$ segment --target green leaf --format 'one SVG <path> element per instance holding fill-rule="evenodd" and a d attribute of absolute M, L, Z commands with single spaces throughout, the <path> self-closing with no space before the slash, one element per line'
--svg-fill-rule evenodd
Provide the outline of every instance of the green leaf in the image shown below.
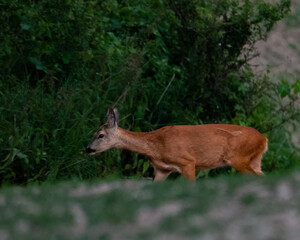
<path fill-rule="evenodd" d="M 31 63 L 35 65 L 36 69 L 41 70 L 45 72 L 46 72 L 46 68 L 44 64 L 43 64 L 41 60 L 35 57 L 30 57 L 28 58 Z"/>
<path fill-rule="evenodd" d="M 282 80 L 281 83 L 280 82 L 277 86 L 277 89 L 281 97 L 282 98 L 286 97 L 290 92 L 290 86 L 288 82 L 284 80 Z"/>
<path fill-rule="evenodd" d="M 143 164 L 143 174 L 148 170 L 149 166 L 150 166 L 149 161 L 145 161 Z"/>
<path fill-rule="evenodd" d="M 17 155 L 20 151 L 20 150 L 16 148 L 11 148 L 13 149 L 10 149 L 9 153 L 3 161 L 2 165 L 1 163 L 1 168 L 3 169 L 10 165 L 14 160 Z"/>
<path fill-rule="evenodd" d="M 70 52 L 64 52 L 62 56 L 63 63 L 66 64 L 70 63 L 72 57 Z"/>
<path fill-rule="evenodd" d="M 41 158 L 37 157 L 35 159 L 36 164 L 39 164 L 40 163 L 40 159 Z"/>
<path fill-rule="evenodd" d="M 32 26 L 30 17 L 26 16 L 23 16 L 21 19 L 20 26 L 22 30 L 27 30 L 25 31 L 32 29 Z"/>
<path fill-rule="evenodd" d="M 126 164 L 125 166 L 125 170 L 130 170 L 132 168 L 131 164 Z"/>
<path fill-rule="evenodd" d="M 31 29 L 31 25 L 27 23 L 22 22 L 21 24 L 20 22 L 21 29 L 23 30 L 27 30 Z"/>
<path fill-rule="evenodd" d="M 293 91 L 294 89 L 294 94 L 298 94 L 300 91 L 300 79 L 295 80 L 297 81 L 292 85 Z"/>
<path fill-rule="evenodd" d="M 27 165 L 29 162 L 27 155 L 20 152 L 19 153 L 18 152 L 16 156 L 19 158 L 24 160 Z"/>

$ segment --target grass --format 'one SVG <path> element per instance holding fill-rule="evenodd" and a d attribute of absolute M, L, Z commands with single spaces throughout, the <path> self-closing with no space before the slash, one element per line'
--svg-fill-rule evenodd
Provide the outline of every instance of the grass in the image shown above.
<path fill-rule="evenodd" d="M 0 191 L 0 239 L 106 239 L 270 239 L 296 239 L 300 232 L 299 228 L 300 220 L 300 192 L 299 188 L 300 178 L 299 171 L 292 174 L 267 176 L 263 178 L 247 176 L 223 176 L 218 178 L 201 180 L 195 183 L 186 181 L 182 179 L 157 183 L 143 180 L 139 181 L 128 180 L 122 181 L 80 183 L 70 182 L 64 182 L 57 185 L 49 185 L 5 188 Z"/>

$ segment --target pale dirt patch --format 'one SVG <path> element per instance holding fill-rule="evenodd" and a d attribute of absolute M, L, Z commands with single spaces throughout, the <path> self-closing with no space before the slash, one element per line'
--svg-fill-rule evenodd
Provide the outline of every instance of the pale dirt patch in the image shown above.
<path fill-rule="evenodd" d="M 163 220 L 170 217 L 174 217 L 182 211 L 183 207 L 182 203 L 178 201 L 174 201 L 172 202 L 168 202 L 161 205 L 155 208 L 150 208 L 146 207 L 139 209 L 136 217 L 133 221 L 117 226 L 117 231 L 114 230 L 115 226 L 108 224 L 101 224 L 96 231 L 110 236 L 110 239 L 116 240 L 123 239 L 132 239 L 140 232 L 148 231 L 155 232 L 159 232 L 160 224 Z M 167 233 L 165 236 L 161 236 L 155 239 L 165 239 L 164 237 L 170 236 Z M 183 239 L 181 238 L 170 238 L 173 239 Z"/>
<path fill-rule="evenodd" d="M 141 228 L 151 228 L 158 225 L 163 219 L 177 215 L 182 209 L 182 204 L 179 202 L 168 202 L 154 209 L 152 208 L 144 208 L 140 209 L 136 220 L 136 224 Z"/>
<path fill-rule="evenodd" d="M 249 62 L 252 66 L 255 72 L 260 73 L 265 73 L 268 68 L 270 71 L 270 76 L 274 82 L 278 82 L 282 79 L 286 80 L 291 83 L 300 77 L 300 24 L 298 27 L 296 24 L 292 25 L 288 24 L 287 19 L 284 19 L 277 23 L 273 30 L 270 32 L 266 41 L 260 41 L 256 42 L 255 46 L 259 55 L 259 56 L 253 59 Z M 300 10 L 300 0 L 293 0 L 291 3 L 291 15 L 295 17 L 299 14 Z M 297 130 L 293 133 L 292 137 L 292 141 L 296 146 L 300 147 L 299 137 L 300 135 L 300 125 L 297 123 Z M 298 108 L 300 105 L 300 93 L 299 98 L 297 102 Z"/>
<path fill-rule="evenodd" d="M 134 191 L 139 189 L 142 183 L 142 182 L 133 181 L 125 181 L 119 182 L 121 181 L 100 184 L 91 186 L 84 185 L 80 185 L 80 186 L 70 191 L 70 193 L 69 193 L 71 197 L 83 197 L 87 196 L 100 195 L 111 192 L 111 191 L 119 189 L 126 189 Z M 147 182 L 143 182 L 145 185 L 146 183 Z"/>
<path fill-rule="evenodd" d="M 26 220 L 22 219 L 21 219 L 17 221 L 15 225 L 15 231 L 19 232 L 20 233 L 26 233 L 30 231 L 30 225 Z"/>
<path fill-rule="evenodd" d="M 256 71 L 260 71 L 264 70 L 269 66 L 270 68 L 271 76 L 278 76 L 278 74 L 284 72 L 293 73 L 300 72 L 300 41 L 299 43 L 300 35 L 300 26 L 288 26 L 285 20 L 281 20 L 269 34 L 266 41 L 258 41 L 255 45 L 260 56 L 256 57 L 255 59 L 251 60 L 250 64 L 256 66 Z M 292 14 L 297 14 L 297 9 L 299 9 L 300 1 L 294 0 L 291 5 Z"/>
<path fill-rule="evenodd" d="M 41 211 L 41 210 L 40 206 L 35 203 L 36 202 L 28 198 L 23 195 L 20 195 L 16 197 L 15 196 L 14 203 L 21 208 L 23 212 L 32 215 L 38 215 Z"/>
<path fill-rule="evenodd" d="M 9 239 L 9 235 L 7 231 L 5 230 L 1 230 L 0 228 L 0 239 L 3 240 L 8 240 Z"/>
<path fill-rule="evenodd" d="M 79 235 L 79 236 L 83 234 L 87 229 L 88 221 L 87 217 L 85 213 L 79 204 L 75 204 L 75 203 L 70 206 L 70 211 L 73 216 L 74 221 L 74 225 L 70 228 L 70 231 L 77 236 Z"/>
<path fill-rule="evenodd" d="M 276 192 L 277 192 L 277 196 L 278 200 L 283 201 L 291 201 L 293 197 L 293 191 L 289 183 L 285 182 L 281 182 L 277 187 Z"/>
<path fill-rule="evenodd" d="M 255 194 L 256 197 L 260 199 L 265 199 L 270 197 L 270 193 L 269 189 L 265 186 L 261 185 L 258 183 L 248 183 L 250 184 L 246 184 L 241 188 L 239 188 L 236 194 L 236 197 L 240 199 L 243 196 L 251 194 Z"/>
<path fill-rule="evenodd" d="M 6 203 L 6 198 L 4 196 L 0 196 L 0 206 L 4 206 Z"/>

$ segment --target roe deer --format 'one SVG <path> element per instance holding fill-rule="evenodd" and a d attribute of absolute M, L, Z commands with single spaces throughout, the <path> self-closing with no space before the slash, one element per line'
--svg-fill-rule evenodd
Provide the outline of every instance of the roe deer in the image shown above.
<path fill-rule="evenodd" d="M 86 152 L 92 155 L 102 152 L 111 148 L 119 148 L 137 152 L 148 156 L 155 170 L 155 174 L 154 181 L 166 179 L 171 172 L 179 172 L 185 177 L 190 180 L 195 180 L 195 169 L 211 169 L 223 166 L 230 166 L 242 173 L 252 173 L 262 175 L 261 166 L 261 160 L 264 154 L 267 150 L 268 139 L 253 128 L 243 126 L 224 124 L 188 125 L 166 126 L 157 130 L 149 132 L 133 132 L 118 127 L 119 114 L 117 109 L 109 109 L 107 115 L 108 119 L 106 124 L 102 125 L 96 133 L 94 141 L 86 148 Z"/>

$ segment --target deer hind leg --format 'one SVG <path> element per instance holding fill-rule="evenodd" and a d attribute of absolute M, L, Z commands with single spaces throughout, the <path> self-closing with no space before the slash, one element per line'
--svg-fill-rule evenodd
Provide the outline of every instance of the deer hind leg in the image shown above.
<path fill-rule="evenodd" d="M 265 144 L 261 146 L 261 150 L 260 150 L 259 154 L 252 156 L 250 163 L 250 166 L 254 171 L 257 175 L 264 175 L 264 174 L 261 169 L 261 163 L 264 153 L 267 152 L 268 148 L 268 141 L 266 138 Z"/>
<path fill-rule="evenodd" d="M 231 162 L 230 166 L 237 170 L 239 172 L 243 174 L 254 174 L 256 173 L 254 169 L 250 166 L 251 160 L 250 161 L 249 157 L 233 157 L 235 158 L 231 160 Z"/>
<path fill-rule="evenodd" d="M 192 162 L 188 164 L 183 167 L 182 168 L 181 174 L 187 179 L 193 181 L 197 180 L 196 179 L 195 172 L 195 164 L 196 163 Z"/>
<path fill-rule="evenodd" d="M 254 171 L 257 175 L 264 175 L 264 174 L 261 169 L 261 162 L 263 155 L 264 154 L 259 154 L 259 155 L 253 158 L 250 163 L 250 166 Z"/>
<path fill-rule="evenodd" d="M 243 174 L 253 174 L 255 173 L 253 169 L 248 166 L 248 164 L 246 164 L 242 162 L 243 163 L 235 163 L 231 165 L 231 166 L 239 172 Z"/>
<path fill-rule="evenodd" d="M 195 172 L 196 168 L 195 164 L 196 160 L 190 153 L 186 152 L 184 152 L 178 160 L 177 162 L 181 164 L 179 166 L 180 171 L 179 171 L 185 178 L 189 180 L 194 181 L 196 180 L 196 177 Z"/>
<path fill-rule="evenodd" d="M 262 154 L 259 154 L 259 155 L 253 158 L 245 157 L 236 157 L 232 162 L 231 166 L 241 173 L 245 174 L 249 174 L 264 175 L 264 174 L 261 170 L 261 164 Z"/>

